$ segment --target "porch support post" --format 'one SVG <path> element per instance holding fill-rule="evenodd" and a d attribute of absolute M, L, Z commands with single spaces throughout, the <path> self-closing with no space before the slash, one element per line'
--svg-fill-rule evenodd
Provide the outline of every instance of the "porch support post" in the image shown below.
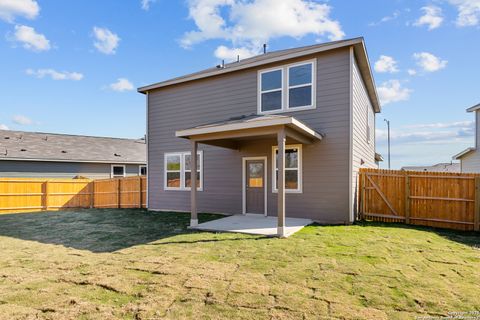
<path fill-rule="evenodd" d="M 277 133 L 278 147 L 278 180 L 277 184 L 278 194 L 277 216 L 278 220 L 277 231 L 277 235 L 280 237 L 285 237 L 285 144 L 286 138 L 285 129 L 284 127 Z"/>
<path fill-rule="evenodd" d="M 198 225 L 197 204 L 196 198 L 197 194 L 197 182 L 196 175 L 197 169 L 196 171 L 197 165 L 197 147 L 198 143 L 194 140 L 191 140 L 191 165 L 190 170 L 191 168 L 191 174 L 190 178 L 191 182 L 191 216 L 190 227 L 194 227 Z"/>

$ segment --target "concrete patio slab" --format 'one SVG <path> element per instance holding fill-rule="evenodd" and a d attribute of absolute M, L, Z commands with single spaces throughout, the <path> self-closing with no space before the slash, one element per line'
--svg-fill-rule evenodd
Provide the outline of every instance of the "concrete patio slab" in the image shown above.
<path fill-rule="evenodd" d="M 191 228 L 192 229 L 207 231 L 222 232 L 230 232 L 252 234 L 256 235 L 275 236 L 277 235 L 277 217 L 266 216 L 258 214 L 247 214 L 245 215 L 235 215 L 203 223 Z M 310 219 L 296 218 L 290 218 L 286 217 L 285 236 L 287 237 L 297 232 L 307 225 L 308 225 L 314 222 Z"/>

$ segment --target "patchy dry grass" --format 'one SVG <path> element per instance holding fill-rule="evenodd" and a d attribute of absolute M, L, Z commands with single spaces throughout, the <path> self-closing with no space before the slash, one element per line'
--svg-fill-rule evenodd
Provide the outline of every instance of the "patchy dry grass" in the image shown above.
<path fill-rule="evenodd" d="M 236 234 L 218 234 L 186 231 L 189 215 L 177 213 L 150 213 L 140 210 L 86 210 L 35 214 L 0 215 L 0 319 L 11 319 L 281 319 L 412 319 L 418 316 L 442 316 L 451 311 L 467 311 L 480 310 L 480 235 L 369 223 L 352 226 L 310 226 L 288 239 L 275 239 Z M 201 220 L 218 218 L 213 215 L 201 215 Z"/>

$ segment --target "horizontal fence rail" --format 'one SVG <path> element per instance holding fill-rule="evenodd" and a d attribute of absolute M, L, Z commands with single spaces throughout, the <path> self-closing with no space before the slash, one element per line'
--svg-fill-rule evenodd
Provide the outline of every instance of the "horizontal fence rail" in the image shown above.
<path fill-rule="evenodd" d="M 0 178 L 0 214 L 19 212 L 54 210 L 58 210 L 68 208 L 146 208 L 146 192 L 147 188 L 146 177 L 131 177 L 98 180 L 80 179 L 51 179 L 29 178 Z"/>
<path fill-rule="evenodd" d="M 408 224 L 429 226 L 461 230 L 480 230 L 480 174 L 405 171 L 374 169 L 368 169 L 362 168 L 359 173 L 359 186 L 358 190 L 359 218 L 385 222 L 399 222 Z"/>

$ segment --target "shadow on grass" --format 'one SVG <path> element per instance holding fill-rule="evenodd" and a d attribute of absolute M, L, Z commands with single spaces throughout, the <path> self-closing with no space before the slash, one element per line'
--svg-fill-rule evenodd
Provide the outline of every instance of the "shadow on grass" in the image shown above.
<path fill-rule="evenodd" d="M 391 228 L 402 229 L 415 230 L 435 233 L 436 234 L 449 240 L 453 241 L 476 248 L 480 248 L 480 232 L 468 231 L 462 231 L 447 229 L 430 227 L 426 226 L 409 225 L 400 223 L 388 223 L 368 221 L 359 221 L 354 224 L 361 226 L 368 227 L 374 227 Z"/>
<path fill-rule="evenodd" d="M 50 244 L 55 244 L 82 250 L 88 250 L 92 252 L 111 252 L 137 245 L 147 243 L 176 235 L 196 232 L 187 229 L 190 219 L 190 213 L 164 212 L 151 212 L 140 209 L 81 209 L 79 210 L 52 211 L 37 213 L 24 213 L 0 215 L 0 236 L 4 236 Z M 224 216 L 210 214 L 199 214 L 200 222 L 218 219 Z"/>

